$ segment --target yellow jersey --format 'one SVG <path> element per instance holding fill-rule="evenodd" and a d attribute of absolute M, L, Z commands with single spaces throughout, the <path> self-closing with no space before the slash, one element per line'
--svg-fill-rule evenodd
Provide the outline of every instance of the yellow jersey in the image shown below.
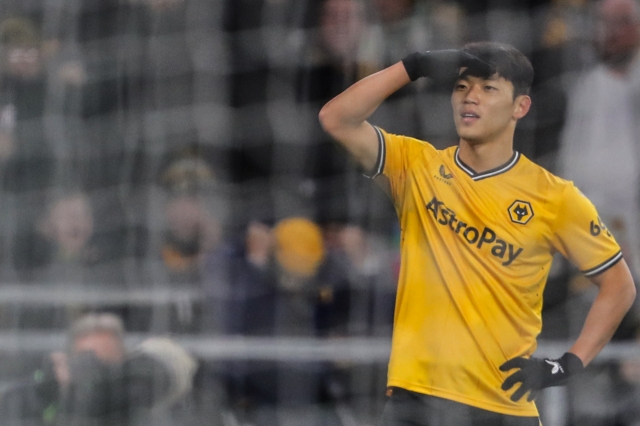
<path fill-rule="evenodd" d="M 602 272 L 622 258 L 620 248 L 600 219 L 592 203 L 570 182 L 557 177 L 516 152 L 505 165 L 478 174 L 459 159 L 457 146 L 438 151 L 428 143 L 408 137 L 393 135 L 375 127 L 379 140 L 379 152 L 375 174 L 382 174 L 388 178 L 391 194 L 401 227 L 401 260 L 387 385 L 448 399 L 498 413 L 520 416 L 538 416 L 535 403 L 526 401 L 512 402 L 509 397 L 516 387 L 507 392 L 501 390 L 501 384 L 510 373 L 500 372 L 499 366 L 515 356 L 530 356 L 536 349 L 536 339 L 541 330 L 542 296 L 554 253 L 559 251 L 589 277 Z"/>

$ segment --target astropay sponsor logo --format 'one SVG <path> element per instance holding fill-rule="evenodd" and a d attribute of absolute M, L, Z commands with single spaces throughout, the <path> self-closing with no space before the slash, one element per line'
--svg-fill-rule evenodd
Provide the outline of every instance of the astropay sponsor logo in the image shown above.
<path fill-rule="evenodd" d="M 427 210 L 431 213 L 435 221 L 439 224 L 446 227 L 456 234 L 460 235 L 467 243 L 478 249 L 488 249 L 491 255 L 501 260 L 502 266 L 509 266 L 523 251 L 523 247 L 516 247 L 512 244 L 498 237 L 494 231 L 486 226 L 481 229 L 470 225 L 459 218 L 454 211 L 446 207 L 443 202 L 434 197 L 426 206 Z"/>

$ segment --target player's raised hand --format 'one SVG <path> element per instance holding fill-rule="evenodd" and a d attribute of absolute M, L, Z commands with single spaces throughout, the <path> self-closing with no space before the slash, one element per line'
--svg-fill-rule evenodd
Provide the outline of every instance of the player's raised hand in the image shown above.
<path fill-rule="evenodd" d="M 583 371 L 584 367 L 579 357 L 572 353 L 568 352 L 558 359 L 517 357 L 507 361 L 499 367 L 501 371 L 505 372 L 514 369 L 519 369 L 505 379 L 502 385 L 502 389 L 506 391 L 510 389 L 520 382 L 520 386 L 512 395 L 510 400 L 517 402 L 529 391 L 528 401 L 534 400 L 541 389 L 549 387 L 564 385 L 569 377 Z"/>
<path fill-rule="evenodd" d="M 438 50 L 422 52 L 416 52 L 405 57 L 402 61 L 412 82 L 421 77 L 428 77 L 438 84 L 453 83 L 458 75 L 459 71 L 461 67 L 469 67 L 473 69 L 474 73 L 483 76 L 489 76 L 493 74 L 491 65 L 463 50 L 455 49 L 446 49 L 444 50 Z"/>

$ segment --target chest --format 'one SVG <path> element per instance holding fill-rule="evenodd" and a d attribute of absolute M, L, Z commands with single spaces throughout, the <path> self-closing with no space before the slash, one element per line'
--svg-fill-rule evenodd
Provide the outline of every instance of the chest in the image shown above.
<path fill-rule="evenodd" d="M 404 229 L 419 234 L 428 241 L 437 240 L 454 243 L 465 250 L 485 256 L 505 266 L 533 259 L 542 254 L 547 255 L 552 251 L 549 244 L 550 220 L 549 203 L 544 194 L 536 190 L 536 185 L 525 177 L 514 179 L 514 176 L 498 175 L 479 180 L 471 179 L 453 166 L 441 163 L 414 169 L 408 177 L 405 189 L 402 221 Z"/>

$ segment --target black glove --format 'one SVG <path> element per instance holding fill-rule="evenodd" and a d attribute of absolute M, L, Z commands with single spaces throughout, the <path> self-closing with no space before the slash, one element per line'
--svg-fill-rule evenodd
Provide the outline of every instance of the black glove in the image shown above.
<path fill-rule="evenodd" d="M 552 359 L 546 358 L 542 359 L 531 357 L 532 358 L 519 357 L 511 359 L 507 361 L 499 367 L 501 371 L 505 372 L 515 368 L 519 369 L 518 371 L 506 378 L 501 387 L 506 391 L 510 389 L 517 383 L 521 383 L 521 386 L 511 395 L 511 400 L 517 402 L 529 391 L 528 401 L 533 401 L 537 395 L 537 392 L 544 388 L 564 385 L 569 377 L 581 372 L 584 368 L 581 359 L 572 353 L 568 352 L 558 359 Z"/>
<path fill-rule="evenodd" d="M 459 68 L 466 67 L 472 68 L 474 75 L 478 75 L 482 77 L 487 77 L 493 74 L 491 66 L 487 63 L 472 55 L 462 50 L 454 49 L 448 49 L 444 50 L 439 50 L 413 53 L 405 57 L 402 62 L 412 82 L 421 77 L 428 77 L 440 84 L 447 83 L 453 83 L 458 76 Z"/>

